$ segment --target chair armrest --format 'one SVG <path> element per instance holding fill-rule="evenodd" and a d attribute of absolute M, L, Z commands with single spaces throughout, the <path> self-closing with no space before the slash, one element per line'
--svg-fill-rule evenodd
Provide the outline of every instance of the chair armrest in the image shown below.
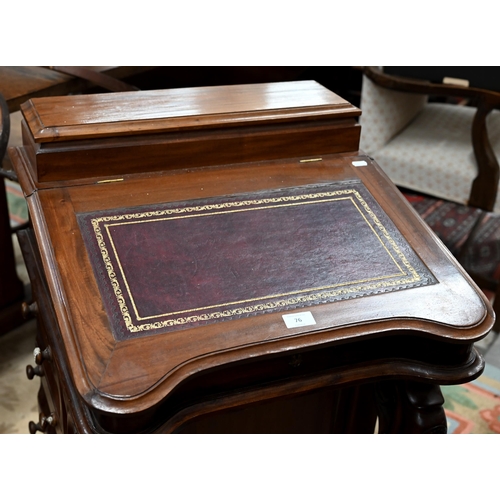
<path fill-rule="evenodd" d="M 389 75 L 385 73 L 376 67 L 364 67 L 363 72 L 367 77 L 378 85 L 385 88 L 405 92 L 430 95 L 438 97 L 461 97 L 475 99 L 481 97 L 486 98 L 492 102 L 496 102 L 494 107 L 500 107 L 500 93 L 490 90 L 473 87 L 440 83 L 433 83 L 425 80 Z"/>
<path fill-rule="evenodd" d="M 493 211 L 498 191 L 498 185 L 500 177 L 500 170 L 498 160 L 489 140 L 486 120 L 488 115 L 494 108 L 498 106 L 496 99 L 491 99 L 486 95 L 480 98 L 477 102 L 477 109 L 472 126 L 472 141 L 474 153 L 478 167 L 478 174 L 473 182 L 469 199 L 469 205 L 488 211 Z"/>
<path fill-rule="evenodd" d="M 500 107 L 500 93 L 491 90 L 448 84 L 442 84 L 410 78 L 388 75 L 376 67 L 363 67 L 364 76 L 379 86 L 385 89 L 396 91 L 441 97 L 460 97 L 470 99 L 471 104 L 477 109 L 472 126 L 471 134 L 473 149 L 478 168 L 478 174 L 472 185 L 469 201 L 469 205 L 488 211 L 492 211 L 496 200 L 500 175 L 499 163 L 489 141 L 486 120 L 489 113 L 494 109 Z"/>

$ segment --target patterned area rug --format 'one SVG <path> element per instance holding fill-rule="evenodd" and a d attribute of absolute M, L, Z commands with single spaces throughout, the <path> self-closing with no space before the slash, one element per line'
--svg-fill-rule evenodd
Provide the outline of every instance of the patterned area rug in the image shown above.
<path fill-rule="evenodd" d="M 12 228 L 18 226 L 26 221 L 28 217 L 28 211 L 20 185 L 18 183 L 5 179 L 5 186 L 7 194 L 7 199 L 11 224 Z"/>
<path fill-rule="evenodd" d="M 467 238 L 481 215 L 481 210 L 473 207 L 469 207 L 404 190 L 403 194 L 422 218 L 457 258 Z M 477 229 L 472 243 L 468 247 L 460 260 L 464 268 L 469 272 L 482 277 L 487 280 L 498 281 L 500 277 L 500 214 L 487 213 L 481 221 Z"/>
<path fill-rule="evenodd" d="M 445 398 L 445 411 L 448 423 L 448 433 L 459 434 L 471 434 L 500 433 L 500 369 L 487 364 L 484 372 L 481 377 L 472 382 L 463 385 L 442 387 L 442 391 Z"/>

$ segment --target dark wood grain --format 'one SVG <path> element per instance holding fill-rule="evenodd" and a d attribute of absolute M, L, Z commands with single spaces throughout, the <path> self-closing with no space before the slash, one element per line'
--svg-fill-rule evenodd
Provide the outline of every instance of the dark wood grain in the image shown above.
<path fill-rule="evenodd" d="M 140 93 L 87 95 L 32 99 L 22 106 L 23 113 L 27 117 L 30 130 L 37 143 L 56 142 L 89 138 L 117 137 L 173 130 L 205 129 L 230 125 L 237 126 L 288 121 L 308 120 L 339 115 L 343 117 L 359 116 L 359 110 L 343 99 L 327 90 L 315 82 L 306 81 L 302 82 L 291 82 L 180 89 L 153 90 Z"/>
<path fill-rule="evenodd" d="M 110 177 L 127 174 L 250 162 L 275 160 L 286 157 L 302 157 L 358 150 L 360 128 L 355 119 L 360 113 L 359 109 L 312 81 L 251 85 L 240 85 L 192 89 L 172 89 L 147 92 L 74 96 L 31 100 L 22 107 L 26 122 L 23 137 L 35 181 L 44 182 L 72 180 L 102 176 Z"/>

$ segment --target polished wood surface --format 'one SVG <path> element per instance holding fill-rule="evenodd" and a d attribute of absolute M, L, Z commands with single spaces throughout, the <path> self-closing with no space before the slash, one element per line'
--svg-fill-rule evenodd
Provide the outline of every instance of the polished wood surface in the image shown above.
<path fill-rule="evenodd" d="M 315 82 L 306 81 L 187 89 L 173 89 L 148 92 L 33 99 L 23 106 L 23 113 L 26 118 L 25 137 L 25 151 L 29 156 L 34 180 L 42 182 L 60 181 L 105 175 L 118 176 L 125 174 L 248 162 L 358 150 L 360 128 L 355 119 L 360 114 L 359 110 Z"/>
<path fill-rule="evenodd" d="M 221 149 L 215 149 L 204 164 L 193 168 L 188 159 L 166 170 L 139 172 L 123 154 L 123 176 L 111 180 L 105 167 L 99 176 L 46 181 L 36 177 L 35 157 L 25 151 L 39 142 L 26 135 L 24 147 L 9 151 L 27 198 L 33 226 L 23 238 L 23 251 L 28 257 L 30 276 L 35 284 L 41 328 L 39 348 L 52 348 L 53 357 L 44 363 L 41 398 L 59 422 L 58 432 L 187 432 L 211 428 L 221 432 L 229 415 L 243 414 L 239 431 L 254 432 L 251 422 L 277 418 L 267 429 L 276 429 L 288 404 L 314 428 L 316 422 L 322 432 L 365 429 L 374 423 L 380 405 L 385 408 L 382 430 L 405 432 L 444 431 L 442 406 L 435 394 L 436 385 L 464 383 L 479 376 L 485 364 L 472 345 L 490 331 L 494 315 L 488 301 L 382 172 L 374 160 L 353 149 L 353 142 L 331 134 L 333 120 L 312 109 L 307 114 L 275 124 L 265 140 L 279 148 L 282 137 L 293 128 L 299 138 L 305 129 L 326 123 L 318 143 L 325 145 L 328 137 L 343 152 L 319 151 L 314 156 L 285 156 L 254 161 L 249 150 L 240 163 L 229 164 Z M 316 325 L 288 329 L 279 311 L 162 334 L 122 340 L 114 338 L 77 220 L 77 214 L 99 211 L 348 180 L 360 180 L 436 279 L 437 284 L 310 306 Z M 350 427 L 344 418 L 336 417 L 343 401 L 351 401 L 353 408 L 363 409 L 369 417 Z M 398 412 L 391 410 L 390 400 L 405 406 L 406 415 L 415 415 L 423 407 L 432 408 L 427 419 L 406 425 Z M 335 130 L 358 130 L 351 120 L 357 109 L 342 104 L 346 113 L 335 116 Z M 67 142 L 66 151 L 73 145 L 75 158 L 86 155 L 84 151 L 106 146 L 106 142 Z M 321 423 L 304 406 L 320 410 L 324 402 L 329 417 Z M 205 122 L 231 122 L 231 112 L 224 106 L 222 116 L 208 116 Z M 226 130 L 208 128 L 206 132 L 216 146 Z M 298 101 L 303 112 L 303 101 L 293 99 L 291 105 L 280 105 L 288 117 Z M 237 126 L 245 121 L 240 109 L 232 108 Z M 413 381 L 414 385 L 395 386 L 391 381 Z M 388 380 L 390 387 L 366 388 Z M 135 138 L 121 137 L 124 149 Z M 252 86 L 256 100 L 264 87 Z M 74 120 L 68 106 L 68 123 Z M 109 129 L 105 122 L 102 127 L 105 136 Z M 286 429 L 298 431 L 292 422 Z"/>
<path fill-rule="evenodd" d="M 23 114 L 27 117 L 30 130 L 37 143 L 54 142 L 111 136 L 116 137 L 174 130 L 182 130 L 228 126 L 254 125 L 266 121 L 266 125 L 278 122 L 334 116 L 340 114 L 344 117 L 359 115 L 359 110 L 343 99 L 313 81 L 268 83 L 252 85 L 238 85 L 181 89 L 152 90 L 138 94 L 133 92 L 126 95 L 113 93 L 102 95 L 63 96 L 49 99 L 33 99 L 22 105 Z"/>

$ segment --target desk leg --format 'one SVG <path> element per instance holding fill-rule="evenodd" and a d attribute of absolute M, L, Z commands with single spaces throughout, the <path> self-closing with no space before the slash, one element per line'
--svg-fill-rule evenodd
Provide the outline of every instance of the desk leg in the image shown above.
<path fill-rule="evenodd" d="M 379 433 L 447 433 L 447 423 L 445 413 L 443 408 L 444 400 L 439 386 L 430 384 L 406 381 L 386 382 L 377 384 L 376 391 L 376 397 L 379 414 Z"/>

